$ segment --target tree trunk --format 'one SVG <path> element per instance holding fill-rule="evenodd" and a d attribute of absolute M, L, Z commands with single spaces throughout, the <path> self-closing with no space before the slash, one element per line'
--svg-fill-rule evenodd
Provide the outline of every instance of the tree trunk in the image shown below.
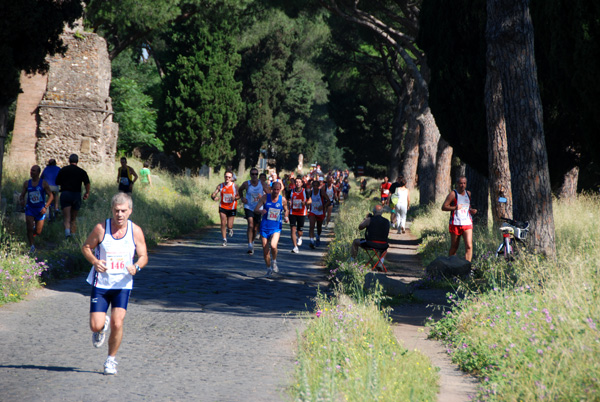
<path fill-rule="evenodd" d="M 415 105 L 415 100 L 413 96 L 414 90 L 414 82 L 412 79 L 407 83 L 406 90 L 407 102 L 405 105 L 404 115 L 406 116 L 406 130 L 404 137 L 401 172 L 406 182 L 406 187 L 410 189 L 416 188 L 417 184 L 417 172 L 419 156 L 420 128 L 417 120 L 417 116 L 416 112 L 418 105 Z"/>
<path fill-rule="evenodd" d="M 437 202 L 443 201 L 451 189 L 452 182 L 451 179 L 451 172 L 453 149 L 443 138 L 439 139 L 436 160 L 436 177 L 435 190 L 436 194 L 435 198 Z"/>
<path fill-rule="evenodd" d="M 537 74 L 534 55 L 533 29 L 528 6 L 530 0 L 487 0 L 487 33 L 488 44 L 497 57 L 497 66 L 501 81 L 507 133 L 513 200 L 513 208 L 514 218 L 522 221 L 527 220 L 531 223 L 530 244 L 534 250 L 550 257 L 554 257 L 556 252 L 551 190 L 543 127 L 542 108 L 537 79 Z"/>
<path fill-rule="evenodd" d="M 2 184 L 3 168 L 3 161 L 5 150 L 5 141 L 7 136 L 8 124 L 8 105 L 0 105 L 0 199 L 1 197 Z"/>
<path fill-rule="evenodd" d="M 424 113 L 419 116 L 418 120 L 421 130 L 419 149 L 419 164 L 418 168 L 420 197 L 420 205 L 426 205 L 435 202 L 436 193 L 435 189 L 436 181 L 436 156 L 438 144 L 440 137 L 439 131 L 429 107 L 426 107 Z"/>
<path fill-rule="evenodd" d="M 246 159 L 244 156 L 240 156 L 240 157 L 238 165 L 238 171 L 237 175 L 240 180 L 244 177 L 245 173 L 246 165 Z"/>
<path fill-rule="evenodd" d="M 497 57 L 495 53 L 496 47 L 488 46 L 487 53 L 487 70 L 485 88 L 486 120 L 488 139 L 488 175 L 492 214 L 492 218 L 495 225 L 501 224 L 500 217 L 512 218 L 512 197 L 506 128 L 502 90 L 502 86 L 499 73 L 496 67 Z M 498 202 L 500 197 L 506 198 L 507 202 L 503 203 Z"/>
<path fill-rule="evenodd" d="M 390 163 L 388 169 L 388 175 L 390 182 L 395 182 L 399 174 L 400 164 L 401 159 L 402 141 L 404 121 L 405 120 L 404 109 L 405 106 L 403 101 L 399 99 L 395 108 L 394 117 L 392 124 L 392 139 L 390 157 Z"/>
<path fill-rule="evenodd" d="M 484 227 L 487 227 L 488 221 L 488 210 L 489 188 L 488 179 L 477 171 L 466 164 L 465 175 L 467 178 L 467 188 L 471 193 L 471 204 L 473 208 L 477 209 L 477 213 L 473 216 L 474 224 Z"/>
<path fill-rule="evenodd" d="M 567 172 L 564 176 L 563 182 L 559 190 L 558 194 L 558 198 L 564 201 L 570 202 L 576 199 L 577 191 L 578 180 L 579 170 L 579 166 L 574 166 L 571 170 Z"/>

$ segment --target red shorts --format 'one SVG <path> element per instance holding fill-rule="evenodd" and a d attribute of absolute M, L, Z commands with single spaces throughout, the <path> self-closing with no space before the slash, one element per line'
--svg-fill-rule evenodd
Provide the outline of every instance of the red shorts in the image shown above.
<path fill-rule="evenodd" d="M 315 217 L 317 222 L 323 222 L 325 215 L 317 215 L 311 212 L 309 213 L 309 217 L 311 216 Z"/>
<path fill-rule="evenodd" d="M 458 236 L 460 236 L 467 230 L 473 229 L 473 225 L 454 225 L 450 224 L 449 227 L 449 232 Z"/>

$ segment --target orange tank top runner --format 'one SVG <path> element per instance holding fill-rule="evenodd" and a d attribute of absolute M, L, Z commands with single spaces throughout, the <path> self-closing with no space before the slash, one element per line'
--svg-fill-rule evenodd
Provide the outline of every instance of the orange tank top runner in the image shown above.
<path fill-rule="evenodd" d="M 228 210 L 236 210 L 237 206 L 236 193 L 235 184 L 231 183 L 227 186 L 221 183 L 221 191 L 220 189 L 221 197 L 220 208 Z"/>
<path fill-rule="evenodd" d="M 291 212 L 292 215 L 301 216 L 306 216 L 307 214 L 306 202 L 307 200 L 306 192 L 303 188 L 300 192 L 293 190 L 291 194 L 291 201 L 292 205 Z M 301 205 L 304 200 L 304 206 Z"/>

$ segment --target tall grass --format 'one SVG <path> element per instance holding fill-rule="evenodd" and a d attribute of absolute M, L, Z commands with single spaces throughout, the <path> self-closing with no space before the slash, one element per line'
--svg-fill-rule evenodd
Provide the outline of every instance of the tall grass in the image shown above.
<path fill-rule="evenodd" d="M 596 253 L 600 246 L 600 229 L 597 224 L 600 217 L 600 200 L 597 196 L 582 195 L 573 203 L 554 202 L 554 215 L 556 231 L 557 259 L 552 261 L 534 256 L 523 255 L 511 263 L 496 260 L 493 254 L 501 236 L 492 229 L 479 232 L 480 249 L 474 260 L 474 274 L 463 283 L 461 289 L 468 297 L 456 303 L 440 322 L 432 324 L 433 335 L 447 341 L 454 360 L 464 369 L 475 372 L 483 378 L 484 386 L 479 395 L 479 400 L 553 400 L 562 401 L 585 400 L 600 400 L 600 332 L 598 326 L 600 319 L 600 264 Z M 434 238 L 441 235 L 435 228 L 431 229 L 423 226 L 423 231 L 430 230 Z"/>
<path fill-rule="evenodd" d="M 89 265 L 81 255 L 80 248 L 88 235 L 96 224 L 111 216 L 110 200 L 117 192 L 116 169 L 86 169 L 90 178 L 91 190 L 89 199 L 83 202 L 77 221 L 77 231 L 71 239 L 65 241 L 61 215 L 53 224 L 46 220 L 42 235 L 36 238 L 37 251 L 35 258 L 27 255 L 26 233 L 23 215 L 14 212 L 13 192 L 20 192 L 24 181 L 30 177 L 28 169 L 16 169 L 8 168 L 3 171 L 2 196 L 8 200 L 7 213 L 2 222 L 1 242 L 2 264 L 13 268 L 9 275 L 0 276 L 0 304 L 20 299 L 33 287 L 37 287 L 43 281 L 64 278 L 89 269 Z M 175 175 L 156 169 L 152 171 L 152 187 L 143 188 L 139 183 L 135 185 L 133 193 L 133 211 L 130 219 L 143 229 L 148 246 L 152 247 L 162 240 L 183 235 L 217 221 L 218 215 L 216 203 L 210 199 L 210 195 L 221 178 L 221 174 L 216 175 L 211 179 Z M 28 275 L 27 271 L 40 266 L 42 261 L 48 264 L 43 266 L 42 275 Z M 130 159 L 129 164 L 138 172 L 143 163 Z M 22 287 L 15 288 L 13 278 L 24 278 Z M 3 273 L 8 268 L 2 267 Z"/>

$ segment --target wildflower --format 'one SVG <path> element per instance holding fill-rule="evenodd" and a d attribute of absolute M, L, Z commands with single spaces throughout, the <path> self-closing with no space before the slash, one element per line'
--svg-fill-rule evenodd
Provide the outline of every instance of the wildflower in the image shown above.
<path fill-rule="evenodd" d="M 316 313 L 317 318 L 318 318 L 322 315 L 322 311 L 320 310 L 319 309 Z"/>
<path fill-rule="evenodd" d="M 596 330 L 596 325 L 593 320 L 592 318 L 589 318 L 587 319 L 588 325 L 591 329 Z"/>

